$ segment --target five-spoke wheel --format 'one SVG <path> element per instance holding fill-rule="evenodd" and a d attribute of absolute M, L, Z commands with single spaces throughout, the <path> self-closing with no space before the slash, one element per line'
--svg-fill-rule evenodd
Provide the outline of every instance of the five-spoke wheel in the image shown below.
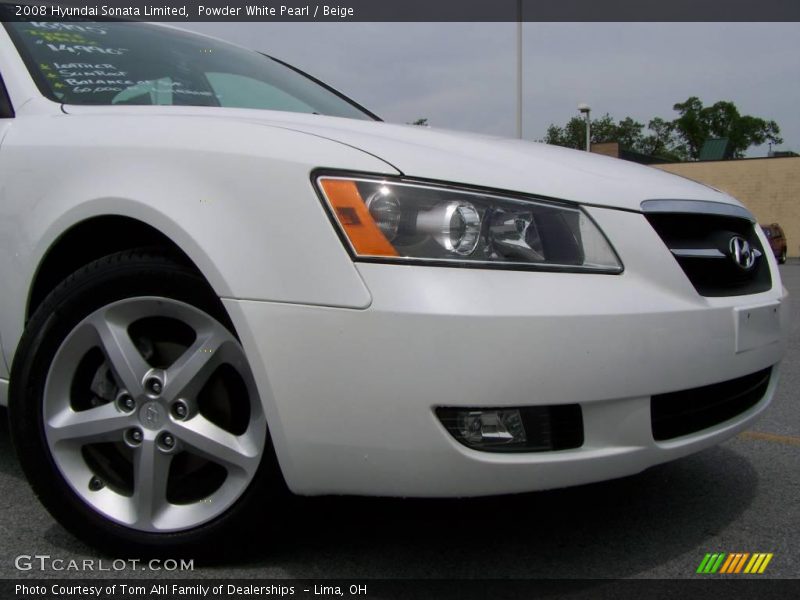
<path fill-rule="evenodd" d="M 143 297 L 123 300 L 96 310 L 75 327 L 58 350 L 50 366 L 45 389 L 43 412 L 46 438 L 54 460 L 69 484 L 85 501 L 115 521 L 146 531 L 170 531 L 191 527 L 215 517 L 239 497 L 256 472 L 263 449 L 266 423 L 241 345 L 223 325 L 194 307 L 174 300 Z"/>
<path fill-rule="evenodd" d="M 86 527 L 98 525 L 114 538 L 134 541 L 143 547 L 209 541 L 231 520 L 246 527 L 246 513 L 255 514 L 268 491 L 278 489 L 282 481 L 270 441 L 264 411 L 248 361 L 219 300 L 192 268 L 159 254 L 128 252 L 102 259 L 71 276 L 45 302 L 31 320 L 15 360 L 11 401 L 12 432 L 27 474 L 46 506 L 61 522 L 80 535 L 91 536 Z"/>

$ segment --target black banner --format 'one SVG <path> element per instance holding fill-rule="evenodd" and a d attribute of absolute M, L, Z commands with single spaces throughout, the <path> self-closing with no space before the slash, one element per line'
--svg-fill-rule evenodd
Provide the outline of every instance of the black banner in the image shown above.
<path fill-rule="evenodd" d="M 471 0 L 333 0 L 321 4 L 306 0 L 54 0 L 43 2 L 32 0 L 18 2 L 0 0 L 5 7 L 3 20 L 49 20 L 125 18 L 153 21 L 235 21 L 326 22 L 347 21 L 372 22 L 509 22 L 514 21 L 549 22 L 758 22 L 800 21 L 800 3 L 795 0 L 682 0 L 651 2 L 639 0 Z"/>
<path fill-rule="evenodd" d="M 104 600 L 193 600 L 220 599 L 243 600 L 271 598 L 291 598 L 327 600 L 337 598 L 394 599 L 417 599 L 460 600 L 472 598 L 517 599 L 556 598 L 574 600 L 603 600 L 701 598 L 779 600 L 797 597 L 800 592 L 800 581 L 713 577 L 705 579 L 661 580 L 491 580 L 479 579 L 447 580 L 260 580 L 170 579 L 152 580 L 96 579 L 70 580 L 25 579 L 0 581 L 0 596 L 5 600 L 18 599 L 41 600 L 84 600 L 94 598 Z"/>

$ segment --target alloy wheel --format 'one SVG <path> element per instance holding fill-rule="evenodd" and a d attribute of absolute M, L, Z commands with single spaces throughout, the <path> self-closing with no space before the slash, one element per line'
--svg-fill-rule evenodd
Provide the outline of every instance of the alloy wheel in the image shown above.
<path fill-rule="evenodd" d="M 93 509 L 117 523 L 145 532 L 180 531 L 198 526 L 224 513 L 246 490 L 259 467 L 267 436 L 266 420 L 243 349 L 232 333 L 214 318 L 187 303 L 165 298 L 139 297 L 117 301 L 92 312 L 69 333 L 52 360 L 45 383 L 43 403 L 44 434 L 54 462 L 69 486 Z"/>

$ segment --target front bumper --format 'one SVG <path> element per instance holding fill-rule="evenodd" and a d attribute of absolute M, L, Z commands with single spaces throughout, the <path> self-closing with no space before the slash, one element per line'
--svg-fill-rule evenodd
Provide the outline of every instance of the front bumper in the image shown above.
<path fill-rule="evenodd" d="M 783 338 L 751 331 L 742 344 L 741 308 L 770 306 L 786 331 L 787 307 L 773 258 L 774 287 L 766 293 L 730 298 L 700 297 L 641 214 L 594 208 L 590 212 L 615 245 L 627 269 L 618 276 L 361 264 L 357 267 L 373 298 L 370 307 L 361 310 L 225 299 L 225 303 L 251 362 L 265 407 L 278 457 L 289 487 L 299 494 L 351 494 L 409 496 L 463 496 L 499 494 L 567 486 L 624 476 L 718 443 L 748 426 L 770 402 L 777 382 L 777 366 L 762 400 L 735 418 L 691 435 L 656 443 L 651 432 L 650 396 L 734 379 L 779 364 L 785 345 Z M 506 407 L 579 403 L 583 412 L 584 444 L 578 449 L 544 453 L 494 454 L 472 450 L 458 443 L 439 422 L 433 410 L 440 406 Z"/>

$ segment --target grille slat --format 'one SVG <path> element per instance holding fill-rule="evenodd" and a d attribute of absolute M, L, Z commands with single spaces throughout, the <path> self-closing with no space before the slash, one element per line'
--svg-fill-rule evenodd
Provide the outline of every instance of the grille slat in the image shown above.
<path fill-rule="evenodd" d="M 757 404 L 765 396 L 769 383 L 772 369 L 768 368 L 749 375 L 717 384 L 651 396 L 651 421 L 653 437 L 658 441 L 665 441 L 707 429 L 736 417 Z"/>

